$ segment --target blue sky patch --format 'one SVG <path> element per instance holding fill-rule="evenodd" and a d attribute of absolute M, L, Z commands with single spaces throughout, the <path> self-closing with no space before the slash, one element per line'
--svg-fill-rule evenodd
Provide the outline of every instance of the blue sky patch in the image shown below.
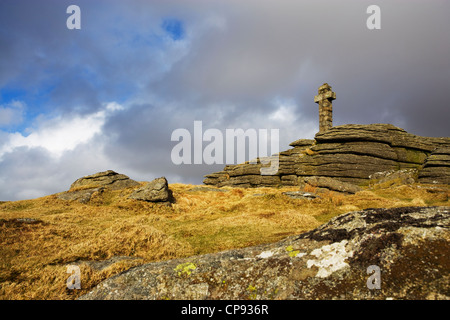
<path fill-rule="evenodd" d="M 167 32 L 172 39 L 176 41 L 184 38 L 184 29 L 183 24 L 180 20 L 176 19 L 165 19 L 162 24 L 162 28 Z"/>
<path fill-rule="evenodd" d="M 15 100 L 23 100 L 26 94 L 26 90 L 19 88 L 0 88 L 0 105 L 9 103 Z"/>

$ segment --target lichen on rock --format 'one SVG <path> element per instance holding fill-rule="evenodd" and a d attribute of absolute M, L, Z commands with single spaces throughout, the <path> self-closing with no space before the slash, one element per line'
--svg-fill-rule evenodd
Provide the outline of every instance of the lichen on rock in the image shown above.
<path fill-rule="evenodd" d="M 316 257 L 316 259 L 312 259 L 307 261 L 307 267 L 310 268 L 313 266 L 317 266 L 319 270 L 316 276 L 322 278 L 326 278 L 334 272 L 350 266 L 345 261 L 346 259 L 353 256 L 353 251 L 346 251 L 347 240 L 342 240 L 341 242 L 337 242 L 327 245 L 325 245 L 320 248 L 314 250 L 309 254 Z"/>
<path fill-rule="evenodd" d="M 195 264 L 190 262 L 187 262 L 177 265 L 176 268 L 173 270 L 178 273 L 176 274 L 180 277 L 184 276 L 188 276 L 187 277 L 191 275 L 192 271 L 196 269 L 196 265 Z"/>

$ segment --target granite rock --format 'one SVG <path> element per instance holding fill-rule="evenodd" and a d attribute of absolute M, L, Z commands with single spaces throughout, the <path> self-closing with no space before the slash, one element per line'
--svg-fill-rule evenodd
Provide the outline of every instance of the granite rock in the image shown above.
<path fill-rule="evenodd" d="M 131 199 L 146 201 L 151 202 L 170 202 L 172 199 L 172 194 L 168 186 L 168 183 L 165 177 L 155 179 L 148 183 L 144 186 L 135 190 L 129 197 Z"/>
<path fill-rule="evenodd" d="M 290 144 L 293 148 L 278 153 L 279 164 L 278 171 L 273 174 L 273 178 L 260 178 L 261 163 L 254 164 L 248 163 L 233 165 L 227 165 L 223 171 L 205 175 L 204 184 L 220 187 L 225 186 L 250 187 L 269 186 L 293 186 L 301 184 L 304 178 L 313 176 L 328 177 L 344 182 L 359 185 L 368 185 L 371 175 L 380 172 L 389 172 L 407 170 L 418 170 L 418 182 L 449 184 L 450 178 L 450 138 L 436 138 L 416 136 L 390 124 L 377 124 L 361 125 L 349 124 L 328 128 L 316 134 L 314 140 L 306 139 L 299 139 Z"/>
<path fill-rule="evenodd" d="M 106 170 L 108 171 L 96 173 L 92 175 L 86 176 L 76 180 L 70 187 L 71 190 L 79 188 L 85 189 L 90 188 L 107 187 L 108 189 L 115 190 L 138 186 L 139 183 L 131 179 L 126 175 L 117 173 L 112 170 Z"/>

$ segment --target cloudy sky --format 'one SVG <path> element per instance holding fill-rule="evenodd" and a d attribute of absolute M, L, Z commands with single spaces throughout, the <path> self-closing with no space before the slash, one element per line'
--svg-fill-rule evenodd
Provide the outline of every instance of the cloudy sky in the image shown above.
<path fill-rule="evenodd" d="M 312 101 L 320 85 L 327 81 L 338 95 L 334 105 L 334 125 L 353 123 L 391 123 L 415 134 L 429 136 L 449 136 L 450 40 L 450 2 L 445 0 L 420 1 L 416 0 L 375 1 L 235 0 L 174 1 L 106 0 L 87 1 L 77 0 L 0 0 L 0 200 L 28 199 L 67 190 L 72 182 L 82 176 L 111 169 L 142 182 L 166 175 L 170 183 L 179 182 L 201 184 L 203 174 L 221 170 L 223 165 L 175 165 L 171 160 L 171 151 L 178 142 L 170 140 L 172 132 L 181 127 L 193 133 L 194 121 L 202 121 L 203 129 L 279 129 L 280 149 L 285 150 L 290 142 L 300 138 L 312 138 L 318 130 L 318 106 Z M 369 30 L 366 25 L 368 5 L 377 4 L 381 10 L 381 30 Z M 81 8 L 81 29 L 68 30 L 66 22 L 70 15 L 65 10 L 73 3 Z"/>

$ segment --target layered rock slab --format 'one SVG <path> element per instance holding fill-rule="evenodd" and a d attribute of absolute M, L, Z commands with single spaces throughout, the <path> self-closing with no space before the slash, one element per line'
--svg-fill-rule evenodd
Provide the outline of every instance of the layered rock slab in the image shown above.
<path fill-rule="evenodd" d="M 314 187 L 320 188 L 324 188 L 329 190 L 344 193 L 353 194 L 362 190 L 358 187 L 352 184 L 343 182 L 338 180 L 327 177 L 318 177 L 314 176 L 312 177 L 306 177 L 302 180 L 306 183 Z"/>
<path fill-rule="evenodd" d="M 220 187 L 225 186 L 247 187 L 270 186 L 295 186 L 301 184 L 305 177 L 327 177 L 358 185 L 366 185 L 370 181 L 370 176 L 378 172 L 383 172 L 414 169 L 419 171 L 419 182 L 428 183 L 449 184 L 450 172 L 450 137 L 440 138 L 422 137 L 411 134 L 402 129 L 389 124 L 380 124 L 360 125 L 351 124 L 333 127 L 323 132 L 317 133 L 314 140 L 300 139 L 290 144 L 294 148 L 278 153 L 279 165 L 278 172 L 271 178 L 259 179 L 261 164 L 243 164 L 226 166 L 223 171 L 210 174 L 205 176 L 204 184 Z"/>
<path fill-rule="evenodd" d="M 91 188 L 106 187 L 112 190 L 117 190 L 140 185 L 139 183 L 131 179 L 127 176 L 123 174 L 120 174 L 112 170 L 108 170 L 103 172 L 99 172 L 92 175 L 85 176 L 76 180 L 71 186 L 70 189 L 83 188 Z"/>
<path fill-rule="evenodd" d="M 442 147 L 434 150 L 431 154 L 426 160 L 422 169 L 419 174 L 419 182 L 433 184 L 450 184 L 450 147 Z"/>

